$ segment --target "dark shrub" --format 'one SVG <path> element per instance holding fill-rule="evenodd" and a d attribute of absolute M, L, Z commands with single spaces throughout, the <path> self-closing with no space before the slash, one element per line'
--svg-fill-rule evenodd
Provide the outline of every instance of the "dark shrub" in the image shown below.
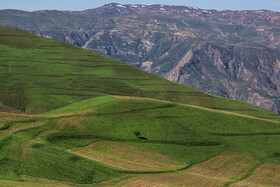
<path fill-rule="evenodd" d="M 134 131 L 134 133 L 133 131 L 134 135 L 138 137 L 138 135 L 139 137 L 141 133 L 138 131 Z"/>

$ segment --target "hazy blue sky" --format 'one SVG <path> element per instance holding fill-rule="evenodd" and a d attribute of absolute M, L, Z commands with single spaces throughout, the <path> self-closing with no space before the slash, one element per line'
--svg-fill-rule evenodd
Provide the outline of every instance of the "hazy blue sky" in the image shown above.
<path fill-rule="evenodd" d="M 0 0 L 0 9 L 17 9 L 30 11 L 37 10 L 49 9 L 66 10 L 81 10 L 93 8 L 101 6 L 105 4 L 114 2 L 124 4 L 163 4 L 174 5 L 195 6 L 200 8 L 209 9 L 227 9 L 242 10 L 247 9 L 251 10 L 262 9 L 267 9 L 276 11 L 280 11 L 280 0 L 129 0 L 70 0 Z"/>

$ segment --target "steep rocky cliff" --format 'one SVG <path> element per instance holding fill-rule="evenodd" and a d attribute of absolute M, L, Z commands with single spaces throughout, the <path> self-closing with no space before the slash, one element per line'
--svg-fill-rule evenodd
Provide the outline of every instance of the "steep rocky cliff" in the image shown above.
<path fill-rule="evenodd" d="M 279 100 L 280 76 L 279 72 L 280 70 L 280 55 L 278 51 L 264 47 L 245 46 L 237 48 L 233 47 L 228 48 L 216 46 L 212 44 L 207 43 L 199 45 L 185 54 L 186 55 L 175 68 L 164 75 L 168 79 L 185 84 L 215 95 L 219 95 L 225 97 L 235 98 L 249 102 L 272 110 L 279 113 L 280 109 L 280 104 Z"/>
<path fill-rule="evenodd" d="M 63 11 L 46 11 L 28 12 L 12 10 L 0 10 L 0 25 L 14 27 L 35 33 L 41 36 L 63 40 L 75 45 L 112 57 L 166 78 L 172 81 L 181 83 L 215 95 L 243 100 L 267 108 L 280 114 L 280 13 L 266 10 L 250 11 L 228 11 L 204 10 L 193 7 L 157 5 L 148 6 L 140 5 L 109 4 L 98 8 L 77 12 Z"/>

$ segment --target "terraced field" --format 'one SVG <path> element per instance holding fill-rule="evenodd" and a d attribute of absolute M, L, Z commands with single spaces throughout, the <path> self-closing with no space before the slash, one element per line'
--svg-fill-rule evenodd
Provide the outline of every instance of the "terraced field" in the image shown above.
<path fill-rule="evenodd" d="M 189 169 L 188 172 L 189 173 L 197 175 L 207 176 L 218 179 L 222 180 L 231 181 L 239 179 L 242 176 L 246 175 L 247 172 L 259 163 L 259 161 L 255 159 L 251 156 L 246 155 L 235 152 L 225 152 L 221 154 L 202 163 L 196 165 Z"/>
<path fill-rule="evenodd" d="M 106 141 L 99 141 L 88 146 L 72 150 L 70 151 L 76 154 L 114 167 L 126 170 L 137 171 L 157 171 L 174 170 L 186 167 L 187 166 L 169 157 L 150 150 L 132 146 L 128 144 L 116 142 Z"/>
<path fill-rule="evenodd" d="M 231 185 L 237 187 L 240 186 L 255 186 L 259 185 L 268 186 L 279 186 L 280 182 L 280 165 L 278 164 L 266 163 L 261 165 L 257 168 L 244 180 L 240 181 L 240 182 L 233 185 Z"/>
<path fill-rule="evenodd" d="M 252 184 L 261 185 L 274 185 L 279 183 L 278 171 L 280 162 L 280 117 L 270 111 L 239 101 L 207 95 L 190 88 L 170 82 L 119 62 L 85 50 L 74 47 L 59 41 L 45 39 L 13 29 L 0 28 L 0 50 L 5 51 L 5 56 L 0 56 L 0 96 L 2 109 L 0 113 L 0 186 L 105 186 L 109 185 L 124 186 L 174 186 L 178 185 L 189 186 L 231 186 Z"/>

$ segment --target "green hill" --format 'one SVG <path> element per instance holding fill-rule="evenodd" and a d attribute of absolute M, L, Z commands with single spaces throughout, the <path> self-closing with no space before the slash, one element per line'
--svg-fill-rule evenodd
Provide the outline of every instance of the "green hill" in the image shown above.
<path fill-rule="evenodd" d="M 70 45 L 60 41 L 45 39 L 18 30 L 0 27 L 0 82 L 0 96 L 3 108 L 10 108 L 12 111 L 0 110 L 0 186 L 70 186 L 105 185 L 128 186 L 161 185 L 206 186 L 210 184 L 215 186 L 244 185 L 280 185 L 280 177 L 277 172 L 280 162 L 280 119 L 278 115 L 256 106 L 235 100 L 208 95 L 150 74 L 109 58 Z M 15 109 L 22 112 L 14 112 Z"/>

